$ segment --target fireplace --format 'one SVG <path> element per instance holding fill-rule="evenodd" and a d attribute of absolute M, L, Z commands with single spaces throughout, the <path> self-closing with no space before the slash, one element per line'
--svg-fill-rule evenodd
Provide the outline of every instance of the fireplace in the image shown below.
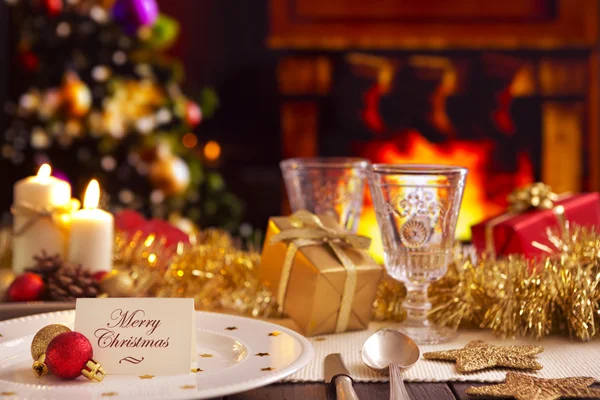
<path fill-rule="evenodd" d="M 318 1 L 314 0 L 272 0 L 269 44 L 278 56 L 278 81 L 281 98 L 282 156 L 349 155 L 366 157 L 375 162 L 398 163 L 409 162 L 455 164 L 468 167 L 470 171 L 457 231 L 459 239 L 470 240 L 470 225 L 506 209 L 506 195 L 517 186 L 542 179 L 558 192 L 600 189 L 600 163 L 596 162 L 600 151 L 598 121 L 599 108 L 597 2 L 586 0 L 526 0 L 479 7 L 479 1 L 460 0 L 461 7 L 453 8 L 449 2 L 407 0 L 384 0 L 375 8 L 353 0 Z M 374 237 L 377 232 L 373 211 L 367 194 L 360 231 Z"/>

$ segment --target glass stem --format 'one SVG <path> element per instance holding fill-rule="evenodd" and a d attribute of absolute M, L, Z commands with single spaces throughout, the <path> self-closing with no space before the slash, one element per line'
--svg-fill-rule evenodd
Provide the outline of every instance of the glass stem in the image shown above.
<path fill-rule="evenodd" d="M 414 326 L 428 326 L 429 324 L 427 317 L 427 313 L 432 307 L 428 299 L 428 283 L 419 285 L 406 284 L 407 294 L 403 304 L 407 314 L 405 323 Z"/>

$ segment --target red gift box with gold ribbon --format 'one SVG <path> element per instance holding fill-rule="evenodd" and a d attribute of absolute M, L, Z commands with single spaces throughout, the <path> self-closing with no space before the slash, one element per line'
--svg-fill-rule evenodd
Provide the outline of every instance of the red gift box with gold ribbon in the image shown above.
<path fill-rule="evenodd" d="M 600 193 L 565 194 L 557 196 L 545 185 L 539 183 L 516 191 L 509 198 L 510 208 L 505 214 L 486 220 L 472 227 L 472 241 L 479 253 L 485 252 L 499 257 L 517 253 L 530 257 L 548 255 L 543 246 L 551 247 L 546 232 L 548 227 L 559 231 L 564 221 L 577 225 L 587 227 L 594 227 L 600 231 Z"/>

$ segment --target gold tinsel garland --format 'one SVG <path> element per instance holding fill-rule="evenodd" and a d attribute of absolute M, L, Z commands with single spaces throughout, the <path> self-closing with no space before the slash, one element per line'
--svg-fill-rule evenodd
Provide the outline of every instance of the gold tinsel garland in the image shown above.
<path fill-rule="evenodd" d="M 548 252 L 547 258 L 531 260 L 515 254 L 501 260 L 484 257 L 477 259 L 469 246 L 458 246 L 446 276 L 429 287 L 429 295 L 433 305 L 430 316 L 436 322 L 455 328 L 466 326 L 488 329 L 503 337 L 527 336 L 538 338 L 554 333 L 564 334 L 578 340 L 586 341 L 596 337 L 600 319 L 600 233 L 577 227 L 570 228 L 567 223 L 559 232 L 547 231 L 550 245 L 534 244 Z M 102 287 L 108 295 L 131 296 L 194 297 L 197 309 L 228 312 L 257 316 L 277 316 L 275 300 L 257 278 L 256 269 L 260 261 L 260 254 L 254 250 L 242 250 L 226 232 L 209 229 L 197 233 L 194 244 L 171 247 L 171 251 L 165 251 L 165 241 L 153 235 L 117 236 L 115 244 L 115 269 L 103 282 Z M 374 304 L 374 318 L 378 320 L 400 320 L 405 316 L 401 304 L 406 292 L 402 284 L 386 276 L 380 284 Z M 7 246 L 4 246 L 0 259 L 7 258 Z"/>
<path fill-rule="evenodd" d="M 433 306 L 431 317 L 437 322 L 456 328 L 464 323 L 490 329 L 501 337 L 529 336 L 537 339 L 552 333 L 568 335 L 572 338 L 583 341 L 591 340 L 598 334 L 597 329 L 600 319 L 600 235 L 594 231 L 578 227 L 570 228 L 568 224 L 559 233 L 552 231 L 547 232 L 551 246 L 535 244 L 548 252 L 547 258 L 529 259 L 516 255 L 497 260 L 485 257 L 479 260 L 456 257 L 446 276 L 430 286 L 430 295 Z"/>

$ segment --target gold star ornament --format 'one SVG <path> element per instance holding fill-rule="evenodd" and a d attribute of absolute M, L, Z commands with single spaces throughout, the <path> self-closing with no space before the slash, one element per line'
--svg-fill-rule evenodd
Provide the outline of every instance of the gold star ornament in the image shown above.
<path fill-rule="evenodd" d="M 200 357 L 205 358 L 209 358 L 213 357 L 213 354 L 205 353 L 203 354 L 199 354 Z"/>
<path fill-rule="evenodd" d="M 280 333 L 282 332 L 275 331 L 273 332 L 271 332 L 267 335 L 269 336 L 276 337 L 282 334 Z"/>
<path fill-rule="evenodd" d="M 147 374 L 146 375 L 142 375 L 138 377 L 141 379 L 152 379 L 156 376 Z"/>
<path fill-rule="evenodd" d="M 543 352 L 543 347 L 530 345 L 520 346 L 497 346 L 489 345 L 481 341 L 472 341 L 462 349 L 449 350 L 434 352 L 424 353 L 423 358 L 431 360 L 439 360 L 456 361 L 456 369 L 461 373 L 467 373 L 495 367 L 506 367 L 520 369 L 539 370 L 543 368 L 534 358 L 535 355 Z"/>
<path fill-rule="evenodd" d="M 562 398 L 600 398 L 600 389 L 587 388 L 596 381 L 594 378 L 582 377 L 577 377 L 558 379 L 542 379 L 519 373 L 507 372 L 505 383 L 496 385 L 483 386 L 477 387 L 471 387 L 465 392 L 469 395 L 508 398 L 513 398 L 519 400 L 556 400 Z"/>

